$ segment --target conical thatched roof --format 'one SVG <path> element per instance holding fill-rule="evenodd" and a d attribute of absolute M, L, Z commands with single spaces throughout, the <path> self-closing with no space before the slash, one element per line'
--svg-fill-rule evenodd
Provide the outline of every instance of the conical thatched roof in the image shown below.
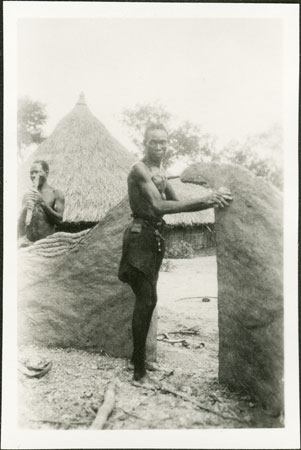
<path fill-rule="evenodd" d="M 195 226 L 204 224 L 211 224 L 215 222 L 214 210 L 215 209 L 212 208 L 198 212 L 169 214 L 164 216 L 164 219 L 168 225 L 176 227 L 177 226 Z M 179 199 L 192 199 L 204 196 L 209 193 L 205 188 L 194 184 L 188 183 L 183 183 L 179 178 L 175 178 L 169 180 Z"/>
<path fill-rule="evenodd" d="M 117 140 L 113 138 L 105 127 L 91 112 L 87 106 L 83 93 L 72 111 L 61 120 L 53 132 L 37 149 L 26 163 L 22 175 L 26 180 L 26 185 L 30 186 L 30 181 L 28 176 L 30 164 L 37 159 L 47 160 L 50 170 L 48 181 L 50 185 L 60 190 L 64 193 L 66 201 L 64 220 L 68 222 L 91 221 L 98 221 L 126 195 L 127 186 L 126 179 L 134 158 Z"/>

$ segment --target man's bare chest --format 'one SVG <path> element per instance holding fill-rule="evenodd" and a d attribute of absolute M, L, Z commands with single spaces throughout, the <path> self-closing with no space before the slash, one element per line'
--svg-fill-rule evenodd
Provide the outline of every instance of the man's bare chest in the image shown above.
<path fill-rule="evenodd" d="M 162 196 L 165 192 L 167 184 L 167 179 L 164 171 L 160 168 L 151 168 L 150 170 L 149 168 L 151 179 L 152 181 Z"/>
<path fill-rule="evenodd" d="M 41 197 L 42 195 L 43 200 L 48 206 L 53 207 L 55 203 L 55 198 L 56 200 L 55 194 L 53 189 L 51 189 L 44 192 L 41 192 Z"/>

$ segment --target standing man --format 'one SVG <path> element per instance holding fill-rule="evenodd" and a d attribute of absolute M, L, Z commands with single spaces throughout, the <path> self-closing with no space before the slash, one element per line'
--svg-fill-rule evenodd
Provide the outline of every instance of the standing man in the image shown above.
<path fill-rule="evenodd" d="M 22 211 L 19 218 L 18 227 L 18 234 L 21 239 L 21 247 L 29 245 L 33 242 L 46 237 L 52 234 L 56 231 L 56 225 L 62 222 L 65 203 L 64 196 L 62 192 L 53 188 L 47 183 L 47 179 L 49 172 L 49 167 L 46 161 L 38 160 L 32 164 L 30 171 L 30 177 L 33 184 L 33 188 L 29 192 L 24 195 L 22 203 Z"/>
<path fill-rule="evenodd" d="M 168 134 L 164 126 L 160 124 L 154 124 L 147 127 L 144 138 L 145 156 L 131 168 L 128 178 L 128 191 L 130 207 L 132 211 L 133 220 L 125 232 L 123 242 L 123 251 L 118 274 L 120 280 L 130 285 L 136 297 L 132 323 L 133 345 L 133 353 L 131 361 L 134 366 L 134 384 L 143 386 L 152 381 L 146 376 L 145 349 L 146 340 L 152 316 L 157 300 L 157 283 L 159 270 L 163 259 L 165 247 L 162 231 L 164 226 L 163 215 L 182 212 L 198 211 L 213 207 L 221 207 L 228 206 L 228 202 L 232 200 L 231 193 L 223 188 L 198 199 L 190 200 L 179 200 L 163 172 L 161 163 L 168 146 Z"/>

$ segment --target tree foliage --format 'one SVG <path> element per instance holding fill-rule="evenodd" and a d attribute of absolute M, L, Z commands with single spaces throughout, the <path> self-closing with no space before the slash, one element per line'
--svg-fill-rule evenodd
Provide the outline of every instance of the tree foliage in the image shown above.
<path fill-rule="evenodd" d="M 249 136 L 243 142 L 235 141 L 231 141 L 219 152 L 214 154 L 213 160 L 227 163 L 231 163 L 241 165 L 247 168 L 256 175 L 264 178 L 275 185 L 277 188 L 282 189 L 283 185 L 282 156 L 282 134 L 280 126 L 275 125 L 265 132 Z"/>
<path fill-rule="evenodd" d="M 221 148 L 217 149 L 216 139 L 213 135 L 203 132 L 200 126 L 189 121 L 176 123 L 175 118 L 164 106 L 153 104 L 142 104 L 123 111 L 122 121 L 129 131 L 133 142 L 141 155 L 143 148 L 143 140 L 145 128 L 151 123 L 163 123 L 169 132 L 169 149 L 163 162 L 167 168 L 176 161 L 181 160 L 188 164 L 196 162 L 207 162 L 211 161 L 236 164 L 244 166 L 258 176 L 263 177 L 281 189 L 283 184 L 282 163 L 282 134 L 280 126 L 276 125 L 264 132 L 248 136 L 244 141 L 233 140 Z"/>
<path fill-rule="evenodd" d="M 169 149 L 165 156 L 164 163 L 166 168 L 180 158 L 196 161 L 201 161 L 205 157 L 210 155 L 214 146 L 214 138 L 208 134 L 203 133 L 199 126 L 196 124 L 186 121 L 179 124 L 175 124 L 175 117 L 170 113 L 163 106 L 159 105 L 144 104 L 138 105 L 132 109 L 127 109 L 123 111 L 122 117 L 122 121 L 129 131 L 133 142 L 137 148 L 139 153 L 143 153 L 143 144 L 144 132 L 147 126 L 151 123 L 161 123 L 169 130 Z"/>
<path fill-rule="evenodd" d="M 18 117 L 17 115 L 18 123 L 17 137 L 18 139 L 18 147 L 19 153 L 26 148 L 32 144 L 37 144 L 41 142 L 45 139 L 43 132 L 43 127 L 45 124 L 47 119 L 47 115 L 45 109 L 45 105 L 37 101 L 32 100 L 26 96 L 18 99 Z"/>

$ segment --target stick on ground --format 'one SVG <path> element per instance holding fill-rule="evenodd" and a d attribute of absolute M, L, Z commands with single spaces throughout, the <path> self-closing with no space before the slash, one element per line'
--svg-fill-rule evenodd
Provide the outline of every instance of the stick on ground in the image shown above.
<path fill-rule="evenodd" d="M 90 427 L 90 429 L 103 429 L 104 426 L 108 418 L 112 412 L 114 408 L 115 404 L 115 382 L 110 382 L 105 394 L 103 403 L 101 407 L 99 408 L 95 418 L 93 422 Z"/>
<path fill-rule="evenodd" d="M 227 420 L 235 420 L 241 423 L 245 423 L 243 421 L 237 417 L 231 415 L 225 415 L 214 410 L 209 408 L 205 407 L 197 401 L 185 394 L 176 390 L 169 386 L 165 384 L 161 386 L 161 392 L 164 393 L 169 393 L 181 398 L 195 405 L 200 409 L 206 411 L 206 412 L 214 414 Z"/>
<path fill-rule="evenodd" d="M 51 423 L 56 424 L 60 424 L 65 426 L 74 425 L 89 425 L 90 422 L 86 421 L 64 421 L 52 419 L 28 419 L 32 422 Z"/>
<path fill-rule="evenodd" d="M 199 331 L 195 330 L 178 330 L 176 331 L 169 331 L 169 334 L 175 334 L 192 335 L 196 335 L 200 334 Z"/>
<path fill-rule="evenodd" d="M 174 340 L 163 338 L 157 338 L 158 341 L 169 343 L 169 344 L 184 343 L 188 344 L 186 340 L 184 339 L 180 339 Z"/>

